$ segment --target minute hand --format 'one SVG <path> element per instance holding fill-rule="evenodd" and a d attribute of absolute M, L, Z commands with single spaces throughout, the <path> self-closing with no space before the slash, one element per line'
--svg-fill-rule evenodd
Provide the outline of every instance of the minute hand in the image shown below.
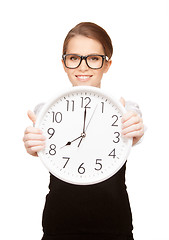
<path fill-rule="evenodd" d="M 79 147 L 82 141 L 82 140 L 85 136 L 85 130 L 86 116 L 86 109 L 85 107 L 84 116 L 84 120 L 83 129 L 83 133 L 81 135 L 82 137 L 78 145 L 78 147 Z"/>
<path fill-rule="evenodd" d="M 78 147 L 79 147 L 83 139 L 86 135 L 86 132 L 89 125 L 93 117 L 95 112 L 98 105 L 98 103 L 95 108 L 89 121 L 86 127 L 86 129 L 83 128 L 83 134 L 85 134 L 81 136 L 83 136 L 80 141 L 78 145 Z M 86 112 L 85 115 L 84 119 L 87 119 L 86 118 Z M 84 128 L 85 126 L 85 120 L 84 121 Z"/>
<path fill-rule="evenodd" d="M 84 122 L 83 129 L 83 133 L 85 133 L 85 129 L 86 117 L 86 109 L 85 107 L 84 116 Z"/>

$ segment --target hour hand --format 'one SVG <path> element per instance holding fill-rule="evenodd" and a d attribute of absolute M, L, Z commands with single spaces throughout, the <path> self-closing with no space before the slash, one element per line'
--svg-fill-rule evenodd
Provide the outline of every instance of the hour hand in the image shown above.
<path fill-rule="evenodd" d="M 71 141 L 68 141 L 64 146 L 60 147 L 63 148 L 63 147 L 71 145 L 71 143 L 83 137 L 84 136 L 79 136 L 79 137 Z"/>

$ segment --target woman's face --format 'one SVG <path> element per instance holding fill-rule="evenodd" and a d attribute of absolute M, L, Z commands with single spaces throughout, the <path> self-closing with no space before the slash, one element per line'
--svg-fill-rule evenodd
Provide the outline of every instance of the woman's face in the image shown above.
<path fill-rule="evenodd" d="M 111 61 L 104 61 L 103 67 L 100 69 L 96 69 L 96 70 L 89 68 L 86 64 L 85 60 L 82 60 L 81 64 L 78 68 L 74 69 L 70 69 L 65 67 L 63 60 L 62 61 L 64 69 L 67 74 L 69 79 L 73 86 L 89 86 L 100 87 L 101 85 L 101 81 L 103 74 L 107 72 L 111 64 Z M 92 54 L 105 55 L 104 52 L 102 44 L 98 41 L 79 35 L 74 37 L 69 41 L 66 54 L 77 54 L 83 56 L 91 55 Z"/>

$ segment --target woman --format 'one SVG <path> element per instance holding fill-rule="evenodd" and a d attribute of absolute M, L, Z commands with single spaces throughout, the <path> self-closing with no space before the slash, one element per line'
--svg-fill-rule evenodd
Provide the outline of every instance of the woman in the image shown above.
<path fill-rule="evenodd" d="M 49 194 L 47 194 L 42 223 L 44 234 L 42 240 L 68 240 L 70 239 L 77 240 L 101 239 L 108 240 L 133 240 L 132 229 L 132 217 L 125 182 L 125 164 L 116 174 L 104 182 L 87 186 L 79 186 L 63 182 L 50 174 Z M 94 23 L 85 22 L 77 25 L 69 32 L 65 39 L 63 47 L 63 57 L 62 61 L 64 69 L 67 74 L 72 86 L 92 86 L 100 88 L 103 75 L 108 71 L 112 63 L 111 58 L 113 51 L 112 42 L 106 31 Z M 144 127 L 140 112 L 137 106 L 127 103 L 121 97 L 121 101 L 124 106 L 127 105 L 128 112 L 122 117 L 122 135 L 125 137 L 133 138 L 133 146 L 137 143 L 144 134 Z M 43 149 L 45 145 L 45 139 L 40 130 L 33 127 L 28 127 L 25 131 L 23 140 L 28 153 L 37 157 L 37 152 Z M 30 111 L 27 114 L 34 124 L 36 120 L 36 114 Z"/>

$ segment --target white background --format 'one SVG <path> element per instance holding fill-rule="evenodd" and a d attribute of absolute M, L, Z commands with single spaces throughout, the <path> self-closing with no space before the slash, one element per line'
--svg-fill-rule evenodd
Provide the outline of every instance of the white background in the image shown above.
<path fill-rule="evenodd" d="M 1 85 L 0 106 L 1 165 L 0 170 L 0 215 L 1 239 L 5 240 L 12 239 L 22 240 L 41 239 L 42 234 L 41 227 L 41 217 L 45 201 L 45 197 L 48 191 L 49 174 L 38 158 L 30 157 L 25 151 L 22 140 L 24 129 L 31 124 L 27 116 L 27 110 L 34 108 L 36 104 L 46 101 L 60 89 L 71 86 L 61 66 L 62 44 L 67 32 L 78 23 L 82 21 L 92 21 L 106 29 L 112 39 L 114 49 L 113 62 L 110 70 L 104 77 L 102 85 L 103 89 L 111 90 L 112 94 L 118 97 L 122 96 L 127 100 L 138 102 L 143 113 L 143 118 L 148 128 L 142 143 L 133 148 L 128 161 L 126 178 L 133 216 L 134 234 L 136 240 L 169 240 L 168 226 L 169 222 L 169 173 L 169 158 L 168 154 L 169 144 L 168 120 L 169 116 L 168 110 L 169 54 L 169 6 L 167 0 L 109 0 L 101 1 L 89 0 L 83 1 L 31 0 L 27 1 L 21 0 L 0 0 L 0 81 Z"/>

